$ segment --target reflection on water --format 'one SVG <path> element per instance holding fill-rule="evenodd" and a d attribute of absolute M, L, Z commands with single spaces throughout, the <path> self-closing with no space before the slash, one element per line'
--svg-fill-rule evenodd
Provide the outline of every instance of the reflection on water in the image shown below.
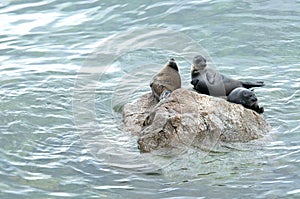
<path fill-rule="evenodd" d="M 189 197 L 194 198 L 225 198 L 242 197 L 269 198 L 299 198 L 299 144 L 299 98 L 300 66 L 298 62 L 299 26 L 298 1 L 290 1 L 283 4 L 276 1 L 255 2 L 237 1 L 218 2 L 206 1 L 169 1 L 151 2 L 89 1 L 77 0 L 72 2 L 53 0 L 39 2 L 32 0 L 26 2 L 8 1 L 0 3 L 1 26 L 0 41 L 0 117 L 1 143 L 0 164 L 0 198 L 7 198 L 138 198 L 142 197 L 153 198 Z M 235 78 L 249 80 L 261 79 L 267 83 L 265 87 L 255 89 L 261 103 L 265 108 L 264 116 L 274 129 L 264 140 L 248 143 L 228 145 L 208 152 L 190 148 L 175 157 L 166 157 L 150 154 L 139 154 L 135 139 L 122 130 L 122 116 L 119 111 L 125 103 L 135 100 L 142 94 L 149 91 L 149 79 L 170 57 L 174 57 L 179 65 L 184 87 L 189 87 L 190 58 L 199 53 L 209 56 L 210 64 L 222 72 Z"/>

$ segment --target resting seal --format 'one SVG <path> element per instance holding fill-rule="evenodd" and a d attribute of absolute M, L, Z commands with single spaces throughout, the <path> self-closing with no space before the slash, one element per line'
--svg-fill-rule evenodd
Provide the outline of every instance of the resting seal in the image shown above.
<path fill-rule="evenodd" d="M 152 79 L 150 83 L 151 91 L 152 89 L 152 94 L 156 100 L 160 101 L 162 99 L 166 97 L 173 91 L 181 87 L 181 80 L 177 63 L 176 63 L 174 58 L 171 58 L 168 62 Z"/>
<path fill-rule="evenodd" d="M 258 113 L 262 113 L 264 112 L 264 108 L 258 106 L 258 101 L 256 96 L 254 92 L 248 89 L 240 87 L 235 89 L 228 95 L 227 100 L 228 101 L 234 103 L 243 105 L 244 107 L 255 111 Z"/>
<path fill-rule="evenodd" d="M 194 89 L 203 94 L 205 94 L 215 96 L 228 96 L 231 91 L 236 88 L 241 87 L 247 88 L 258 87 L 264 86 L 264 83 L 262 81 L 252 82 L 245 82 L 233 79 L 232 79 L 221 74 L 213 68 L 207 67 L 206 61 L 207 60 L 200 55 L 198 55 L 194 57 L 192 66 L 191 67 L 191 77 L 192 79 L 191 83 L 194 87 Z"/>

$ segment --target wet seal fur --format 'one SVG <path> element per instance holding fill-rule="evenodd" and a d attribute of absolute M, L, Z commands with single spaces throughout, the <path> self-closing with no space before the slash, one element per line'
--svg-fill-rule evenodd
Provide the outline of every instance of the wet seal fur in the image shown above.
<path fill-rule="evenodd" d="M 264 86 L 264 82 L 260 81 L 254 82 L 245 82 L 233 79 L 232 79 L 221 74 L 216 70 L 207 66 L 206 61 L 206 59 L 200 55 L 198 55 L 194 57 L 192 66 L 191 67 L 191 83 L 194 87 L 195 90 L 203 94 L 214 96 L 228 96 L 230 92 L 236 88 L 241 87 L 247 88 L 258 87 Z"/>
<path fill-rule="evenodd" d="M 152 92 L 153 97 L 158 101 L 159 101 L 169 96 L 171 92 L 179 88 L 181 88 L 181 78 L 179 73 L 179 69 L 177 63 L 176 63 L 174 58 L 171 58 L 168 62 L 152 79 L 150 83 L 150 85 Z"/>
<path fill-rule="evenodd" d="M 235 89 L 228 95 L 227 100 L 228 101 L 233 103 L 240 104 L 246 108 L 253 110 L 260 114 L 264 112 L 264 108 L 263 107 L 259 107 L 258 102 L 258 100 L 253 90 L 251 90 L 244 88 L 240 87 Z"/>

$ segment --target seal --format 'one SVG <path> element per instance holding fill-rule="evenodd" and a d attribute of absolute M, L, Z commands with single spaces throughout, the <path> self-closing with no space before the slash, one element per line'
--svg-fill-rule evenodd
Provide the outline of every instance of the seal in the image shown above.
<path fill-rule="evenodd" d="M 228 96 L 231 91 L 236 88 L 241 87 L 248 88 L 265 86 L 263 81 L 251 82 L 246 82 L 238 80 L 232 79 L 221 74 L 216 70 L 213 68 L 207 67 L 206 60 L 205 58 L 200 55 L 198 55 L 193 58 L 193 62 L 191 68 L 191 83 L 194 87 L 195 90 L 203 94 L 205 94 L 215 96 Z"/>
<path fill-rule="evenodd" d="M 240 104 L 244 106 L 244 107 L 255 111 L 260 114 L 264 112 L 264 108 L 263 107 L 259 107 L 258 102 L 258 100 L 253 90 L 250 90 L 245 88 L 239 87 L 240 88 L 236 88 L 228 95 L 227 100 L 228 101 L 232 103 Z"/>
<path fill-rule="evenodd" d="M 177 63 L 176 63 L 174 58 L 171 58 L 165 66 L 155 75 L 153 77 L 150 83 L 151 91 L 152 89 L 152 94 L 157 101 L 161 101 L 160 100 L 165 98 L 170 95 L 171 92 L 181 87 L 181 78 L 179 73 L 179 69 Z"/>

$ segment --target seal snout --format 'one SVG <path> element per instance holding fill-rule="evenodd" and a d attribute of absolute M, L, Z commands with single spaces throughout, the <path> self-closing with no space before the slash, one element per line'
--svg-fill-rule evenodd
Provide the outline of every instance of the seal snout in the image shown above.
<path fill-rule="evenodd" d="M 252 93 L 252 90 L 249 96 L 248 95 L 249 101 L 250 108 L 251 107 L 257 107 L 258 105 L 258 100 L 255 94 Z"/>
<path fill-rule="evenodd" d="M 253 98 L 251 98 L 252 103 L 253 102 L 256 102 L 257 100 L 257 98 L 255 97 Z"/>
<path fill-rule="evenodd" d="M 257 98 L 254 94 L 250 94 L 250 96 L 249 97 L 251 102 L 257 102 Z"/>
<path fill-rule="evenodd" d="M 171 58 L 168 63 L 169 67 L 170 67 L 178 71 L 178 68 L 177 63 L 176 63 L 174 58 Z"/>

